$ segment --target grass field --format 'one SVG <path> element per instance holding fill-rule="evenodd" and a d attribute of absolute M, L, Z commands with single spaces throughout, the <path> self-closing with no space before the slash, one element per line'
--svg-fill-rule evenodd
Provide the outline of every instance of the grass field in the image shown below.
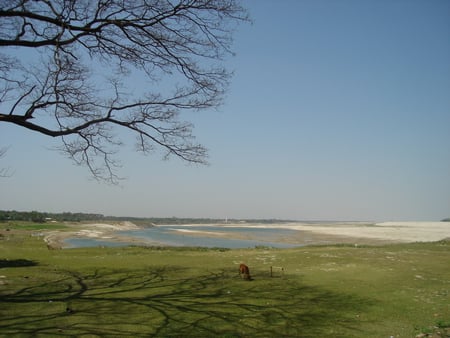
<path fill-rule="evenodd" d="M 0 336 L 45 337 L 81 336 L 88 337 L 126 336 L 131 337 L 333 337 L 412 337 L 425 333 L 430 337 L 450 337 L 450 242 L 403 244 L 373 247 L 337 246 L 314 246 L 295 249 L 280 249 L 260 248 L 241 250 L 178 248 L 153 248 L 137 247 L 48 250 L 39 232 L 39 227 L 30 228 L 14 225 L 7 231 L 4 226 L 0 233 Z M 238 274 L 238 264 L 244 261 L 250 268 L 253 281 L 243 281 Z M 270 266 L 274 272 L 270 277 Z"/>

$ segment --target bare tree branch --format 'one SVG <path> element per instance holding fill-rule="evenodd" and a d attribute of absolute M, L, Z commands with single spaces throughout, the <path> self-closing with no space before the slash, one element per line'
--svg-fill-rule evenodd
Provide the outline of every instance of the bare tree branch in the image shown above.
<path fill-rule="evenodd" d="M 231 53 L 232 33 L 239 22 L 248 20 L 247 13 L 239 4 L 238 0 L 41 0 L 0 0 L 0 46 L 2 50 L 0 57 L 0 122 L 11 123 L 48 136 L 62 138 L 61 150 L 78 164 L 87 166 L 96 178 L 112 182 L 118 179 L 116 172 L 119 163 L 113 158 L 122 142 L 117 136 L 120 129 L 136 135 L 137 150 L 147 153 L 157 148 L 164 150 L 164 157 L 173 155 L 188 162 L 206 163 L 207 152 L 204 147 L 194 142 L 192 123 L 179 120 L 181 111 L 212 109 L 220 105 L 229 80 L 229 74 L 222 66 L 223 57 Z"/>

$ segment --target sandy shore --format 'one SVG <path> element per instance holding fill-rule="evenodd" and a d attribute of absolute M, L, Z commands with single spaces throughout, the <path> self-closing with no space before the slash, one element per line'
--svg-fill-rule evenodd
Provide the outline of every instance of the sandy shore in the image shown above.
<path fill-rule="evenodd" d="M 213 231 L 190 230 L 190 226 L 208 226 L 267 228 L 289 229 L 295 230 L 294 235 L 274 238 L 277 242 L 302 245 L 352 243 L 360 244 L 404 243 L 411 242 L 429 242 L 450 239 L 450 222 L 392 222 L 374 223 L 354 222 L 310 223 L 295 222 L 293 223 L 267 224 L 250 224 L 246 223 L 228 224 L 195 224 L 174 226 L 175 230 L 186 235 L 202 237 L 218 237 L 238 239 L 257 239 L 257 233 L 255 238 L 250 238 L 248 234 Z M 64 240 L 68 238 L 93 238 L 110 241 L 132 242 L 138 244 L 145 243 L 135 238 L 126 237 L 119 231 L 128 230 L 136 230 L 141 228 L 127 221 L 115 224 L 98 223 L 92 224 L 70 225 L 75 231 L 53 231 L 46 233 L 45 240 L 50 247 L 55 248 L 63 247 Z"/>
<path fill-rule="evenodd" d="M 394 242 L 427 242 L 438 241 L 444 239 L 450 239 L 450 222 L 390 222 L 374 223 L 353 222 L 331 223 L 318 224 L 302 223 L 293 223 L 274 225 L 253 225 L 260 228 L 270 227 L 275 227 L 310 232 L 318 235 L 341 236 L 347 238 L 354 238 Z"/>
<path fill-rule="evenodd" d="M 44 240 L 47 244 L 49 248 L 60 248 L 64 247 L 64 240 L 70 238 L 92 238 L 111 241 L 132 241 L 122 235 L 118 232 L 128 230 L 137 230 L 141 228 L 130 222 L 121 222 L 112 224 L 100 223 L 72 224 L 68 224 L 69 228 L 74 229 L 67 231 L 50 231 L 45 233 Z"/>

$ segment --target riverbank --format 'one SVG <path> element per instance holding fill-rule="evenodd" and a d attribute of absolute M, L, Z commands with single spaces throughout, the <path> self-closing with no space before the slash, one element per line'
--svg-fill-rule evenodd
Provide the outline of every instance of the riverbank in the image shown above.
<path fill-rule="evenodd" d="M 130 222 L 122 222 L 113 224 L 99 223 L 80 223 L 82 224 L 70 223 L 66 224 L 69 229 L 64 231 L 58 230 L 47 231 L 44 236 L 44 240 L 49 248 L 56 249 L 64 248 L 64 240 L 71 238 L 89 238 L 110 241 L 117 241 L 121 242 L 125 241 L 129 242 L 134 240 L 121 235 L 121 231 L 134 230 L 142 229 L 140 227 Z M 136 241 L 138 245 L 140 241 Z"/>
<path fill-rule="evenodd" d="M 302 246 L 307 245 L 330 244 L 341 244 L 346 243 L 366 245 L 373 245 L 391 243 L 432 242 L 450 238 L 450 222 L 386 222 L 380 223 L 346 222 L 313 223 L 299 222 L 275 224 L 236 223 L 214 224 L 195 224 L 177 225 L 173 227 L 173 231 L 181 233 L 187 236 L 208 237 L 220 237 L 230 239 L 258 239 L 258 232 L 251 235 L 238 232 L 212 231 L 206 229 L 211 226 L 227 228 L 266 228 L 295 230 L 288 236 L 275 236 L 272 240 L 277 242 Z M 47 232 L 44 238 L 49 248 L 64 248 L 64 241 L 69 238 L 90 238 L 104 241 L 132 243 L 138 245 L 148 245 L 148 240 L 122 234 L 123 231 L 132 230 L 138 230 L 143 228 L 129 222 L 110 224 L 101 223 L 83 224 L 73 224 L 68 226 L 74 230 L 62 231 L 56 230 Z M 204 227 L 205 231 L 188 229 L 193 226 Z M 155 245 L 162 244 L 154 242 Z"/>
<path fill-rule="evenodd" d="M 162 337 L 181 336 L 225 336 L 248 337 L 256 336 L 323 337 L 446 337 L 450 332 L 450 315 L 448 291 L 450 251 L 450 242 L 443 242 L 378 246 L 314 246 L 276 250 L 264 247 L 230 250 L 167 247 L 163 248 L 129 247 L 81 247 L 74 250 L 48 250 L 43 244 L 44 225 L 51 230 L 51 224 L 29 225 L 10 225 L 0 230 L 0 283 L 2 302 L 0 321 L 0 337 L 48 336 L 93 336 Z M 241 279 L 237 270 L 242 261 L 250 267 L 252 282 Z M 82 230 L 78 227 L 69 230 Z"/>

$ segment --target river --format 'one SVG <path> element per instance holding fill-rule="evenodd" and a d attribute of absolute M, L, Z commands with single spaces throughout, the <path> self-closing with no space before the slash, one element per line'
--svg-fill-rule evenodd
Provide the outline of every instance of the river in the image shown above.
<path fill-rule="evenodd" d="M 164 225 L 137 230 L 121 231 L 120 234 L 126 238 L 134 239 L 143 245 L 153 246 L 157 245 L 164 246 L 178 246 L 232 248 L 250 248 L 260 246 L 264 246 L 278 248 L 285 248 L 302 246 L 299 244 L 292 244 L 286 243 L 283 239 L 293 235 L 296 230 L 268 228 L 257 228 L 250 226 L 246 227 L 208 226 L 196 226 Z M 64 241 L 66 247 L 72 248 L 76 247 L 121 246 L 136 245 L 136 241 L 128 241 L 118 242 L 105 239 L 85 238 L 69 238 Z"/>

